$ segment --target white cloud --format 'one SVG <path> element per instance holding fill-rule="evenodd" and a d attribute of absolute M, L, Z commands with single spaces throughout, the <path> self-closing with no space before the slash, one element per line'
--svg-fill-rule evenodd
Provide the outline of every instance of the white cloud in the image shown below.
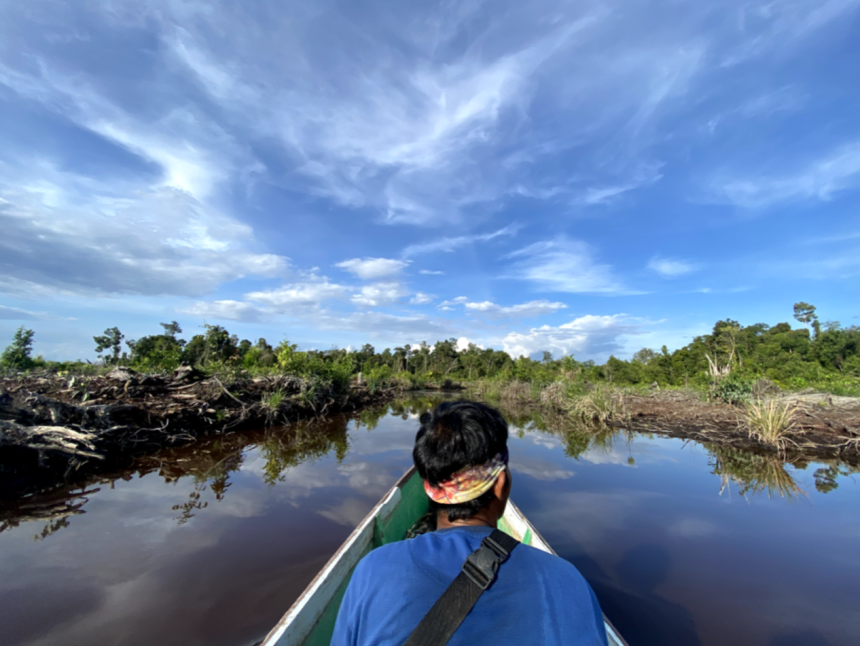
<path fill-rule="evenodd" d="M 450 308 L 451 305 L 464 304 L 469 301 L 468 297 L 464 296 L 459 296 L 452 299 L 443 301 L 439 306 L 440 309 L 449 310 L 454 308 Z"/>
<path fill-rule="evenodd" d="M 520 226 L 512 224 L 493 232 L 485 234 L 477 234 L 454 237 L 450 237 L 442 238 L 427 242 L 414 244 L 407 247 L 403 250 L 402 255 L 406 257 L 429 253 L 442 252 L 452 252 L 457 249 L 464 246 L 470 245 L 476 242 L 484 242 L 492 240 L 499 237 L 514 237 Z M 444 273 L 442 272 L 430 272 L 424 271 L 421 273 Z"/>
<path fill-rule="evenodd" d="M 410 301 L 410 304 L 416 305 L 420 305 L 427 304 L 433 301 L 434 297 L 430 295 L 421 292 L 417 292 Z"/>
<path fill-rule="evenodd" d="M 267 316 L 268 312 L 248 303 L 231 300 L 220 300 L 218 301 L 198 301 L 187 307 L 178 309 L 179 312 L 204 319 L 227 320 L 250 322 L 260 321 Z"/>
<path fill-rule="evenodd" d="M 544 290 L 577 293 L 630 293 L 614 275 L 609 265 L 599 264 L 594 261 L 591 249 L 586 243 L 561 236 L 553 240 L 535 243 L 506 256 L 515 259 L 510 277 L 531 281 Z"/>
<path fill-rule="evenodd" d="M 400 260 L 380 258 L 366 258 L 362 259 L 356 258 L 337 263 L 335 266 L 346 270 L 364 280 L 377 280 L 397 276 L 408 266 L 409 262 Z"/>
<path fill-rule="evenodd" d="M 352 288 L 329 282 L 327 278 L 311 276 L 307 281 L 288 284 L 276 289 L 251 292 L 245 295 L 247 299 L 264 304 L 280 312 L 288 313 L 293 309 L 319 305 L 324 301 L 347 298 Z"/>
<path fill-rule="evenodd" d="M 7 320 L 38 320 L 40 319 L 55 318 L 46 312 L 35 312 L 19 308 L 0 305 L 0 319 Z"/>
<path fill-rule="evenodd" d="M 464 337 L 459 337 L 455 346 L 456 350 L 459 352 L 463 352 L 469 349 L 469 346 L 473 344 L 474 342 L 467 337 L 463 336 Z M 484 349 L 483 345 L 475 343 L 478 348 Z"/>
<path fill-rule="evenodd" d="M 479 302 L 468 302 L 464 304 L 467 311 L 480 313 L 489 318 L 527 318 L 540 316 L 553 313 L 568 307 L 564 303 L 547 301 L 543 299 L 506 307 L 498 305 L 489 301 Z"/>
<path fill-rule="evenodd" d="M 765 175 L 750 178 L 751 172 L 741 179 L 725 179 L 717 180 L 712 183 L 712 192 L 717 201 L 729 203 L 746 209 L 760 209 L 791 202 L 812 200 L 829 201 L 836 193 L 860 185 L 860 142 L 853 142 L 834 151 L 797 172 L 780 175 Z"/>
<path fill-rule="evenodd" d="M 654 256 L 648 263 L 648 268 L 667 278 L 673 278 L 696 271 L 700 268 L 697 264 L 682 260 L 675 260 Z"/>
<path fill-rule="evenodd" d="M 46 176 L 40 185 L 16 186 L 0 182 L 0 225 L 3 231 L 0 247 L 4 262 L 0 272 L 0 289 L 5 284 L 13 290 L 17 283 L 34 283 L 63 293 L 86 294 L 106 293 L 198 296 L 211 291 L 224 282 L 248 276 L 278 276 L 286 270 L 289 262 L 284 257 L 252 251 L 255 245 L 251 228 L 204 205 L 188 193 L 169 188 L 134 193 L 122 198 L 96 194 L 87 195 L 81 204 L 76 187 L 60 184 L 63 178 L 47 169 Z"/>
<path fill-rule="evenodd" d="M 429 270 L 421 269 L 423 270 L 419 270 L 419 273 L 423 275 L 444 275 L 445 272 L 436 270 Z"/>
<path fill-rule="evenodd" d="M 409 295 L 409 293 L 402 284 L 395 282 L 381 282 L 362 287 L 360 292 L 354 295 L 351 300 L 356 305 L 367 307 L 375 307 L 392 304 Z"/>
<path fill-rule="evenodd" d="M 621 339 L 626 336 L 642 334 L 643 322 L 623 314 L 601 316 L 588 315 L 580 317 L 560 326 L 552 327 L 547 325 L 532 329 L 526 333 L 511 332 L 502 341 L 504 350 L 514 357 L 536 355 L 543 351 L 550 351 L 556 356 L 574 354 L 588 356 L 604 355 L 622 350 Z"/>

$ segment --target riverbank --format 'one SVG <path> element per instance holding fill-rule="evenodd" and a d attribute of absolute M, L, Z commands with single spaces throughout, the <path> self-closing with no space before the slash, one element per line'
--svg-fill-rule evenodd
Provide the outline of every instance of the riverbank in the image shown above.
<path fill-rule="evenodd" d="M 13 499 L 56 484 L 73 482 L 167 447 L 187 445 L 204 436 L 227 435 L 245 429 L 287 424 L 300 420 L 354 410 L 391 399 L 395 389 L 373 389 L 356 384 L 338 391 L 329 383 L 287 375 L 276 375 L 226 380 L 186 367 L 167 375 L 144 374 L 120 367 L 102 376 L 19 375 L 0 379 L 0 499 Z"/>
<path fill-rule="evenodd" d="M 860 398 L 836 396 L 818 393 L 774 393 L 734 404 L 710 400 L 701 392 L 690 389 L 652 390 L 648 391 L 617 388 L 611 386 L 556 382 L 540 389 L 524 383 L 513 382 L 498 388 L 488 388 L 485 383 L 472 384 L 467 392 L 514 410 L 518 407 L 541 411 L 551 419 L 550 425 L 561 427 L 575 425 L 597 429 L 601 427 L 656 434 L 761 453 L 777 454 L 786 459 L 840 460 L 852 464 L 860 464 Z"/>

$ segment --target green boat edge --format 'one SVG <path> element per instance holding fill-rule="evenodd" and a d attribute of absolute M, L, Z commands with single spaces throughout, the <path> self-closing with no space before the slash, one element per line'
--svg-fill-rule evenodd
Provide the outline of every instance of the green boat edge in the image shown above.
<path fill-rule="evenodd" d="M 360 560 L 372 550 L 387 544 L 405 539 L 407 532 L 417 520 L 428 511 L 428 499 L 424 491 L 422 481 L 413 467 L 406 473 L 363 520 L 262 642 L 261 646 L 329 646 L 333 632 L 338 610 L 355 567 Z M 524 543 L 553 554 L 553 550 L 515 505 L 509 500 L 504 517 L 498 522 L 498 528 Z M 609 620 L 603 615 L 609 646 L 628 646 Z"/>

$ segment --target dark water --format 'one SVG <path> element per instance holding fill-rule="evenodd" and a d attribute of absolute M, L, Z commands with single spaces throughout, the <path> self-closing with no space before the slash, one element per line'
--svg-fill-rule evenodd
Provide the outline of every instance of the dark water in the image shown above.
<path fill-rule="evenodd" d="M 261 639 L 355 526 L 410 464 L 417 414 L 434 401 L 417 398 L 356 419 L 336 418 L 321 426 L 234 436 L 143 460 L 122 479 L 92 484 L 84 497 L 57 491 L 53 500 L 39 499 L 10 516 L 0 536 L 0 644 L 163 644 L 243 646 Z M 860 488 L 847 468 L 818 464 L 784 465 L 778 461 L 650 436 L 539 430 L 559 424 L 509 412 L 512 423 L 511 464 L 514 474 L 513 499 L 561 556 L 573 562 L 592 584 L 605 611 L 631 644 L 814 646 L 860 644 Z M 64 519 L 44 519 L 65 509 L 78 512 Z"/>

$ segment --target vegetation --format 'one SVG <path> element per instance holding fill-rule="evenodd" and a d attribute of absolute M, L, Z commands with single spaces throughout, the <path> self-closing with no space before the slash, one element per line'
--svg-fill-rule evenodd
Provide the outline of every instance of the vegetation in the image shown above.
<path fill-rule="evenodd" d="M 772 400 L 766 401 L 759 400 L 746 405 L 746 412 L 743 420 L 751 437 L 775 446 L 780 449 L 784 449 L 795 426 L 795 417 L 798 411 L 798 405 L 794 404 Z"/>
<path fill-rule="evenodd" d="M 369 343 L 357 350 L 337 349 L 303 351 L 286 340 L 273 348 L 265 339 L 241 340 L 219 325 L 205 325 L 202 332 L 185 341 L 178 322 L 162 323 L 163 333 L 125 341 L 129 352 L 122 352 L 123 335 L 116 326 L 93 338 L 104 366 L 126 365 L 144 372 L 172 371 L 182 364 L 235 378 L 248 374 L 294 374 L 341 391 L 352 381 L 364 382 L 371 391 L 396 385 L 412 389 L 463 382 L 473 383 L 477 393 L 509 400 L 537 397 L 549 386 L 547 397 L 587 395 L 584 384 L 603 384 L 644 389 L 654 384 L 662 388 L 687 387 L 702 389 L 711 399 L 744 406 L 767 390 L 812 388 L 840 395 L 860 395 L 860 326 L 844 327 L 835 321 L 820 323 L 814 306 L 801 302 L 794 305 L 794 318 L 805 327 L 793 329 L 790 323 L 742 325 L 730 319 L 718 321 L 711 332 L 673 352 L 643 348 L 627 361 L 612 356 L 602 365 L 565 356 L 555 360 L 549 352 L 542 352 L 540 361 L 524 357 L 515 359 L 503 351 L 475 346 L 458 348 L 456 339 L 384 349 L 380 353 Z M 4 370 L 47 369 L 85 373 L 99 368 L 80 362 L 60 363 L 30 358 L 34 331 L 20 328 L 1 358 Z"/>
<path fill-rule="evenodd" d="M 0 362 L 3 366 L 15 369 L 24 370 L 33 367 L 35 362 L 31 358 L 32 347 L 34 334 L 33 330 L 26 329 L 22 326 L 17 329 L 13 337 L 12 343 L 4 350 L 0 358 Z"/>

